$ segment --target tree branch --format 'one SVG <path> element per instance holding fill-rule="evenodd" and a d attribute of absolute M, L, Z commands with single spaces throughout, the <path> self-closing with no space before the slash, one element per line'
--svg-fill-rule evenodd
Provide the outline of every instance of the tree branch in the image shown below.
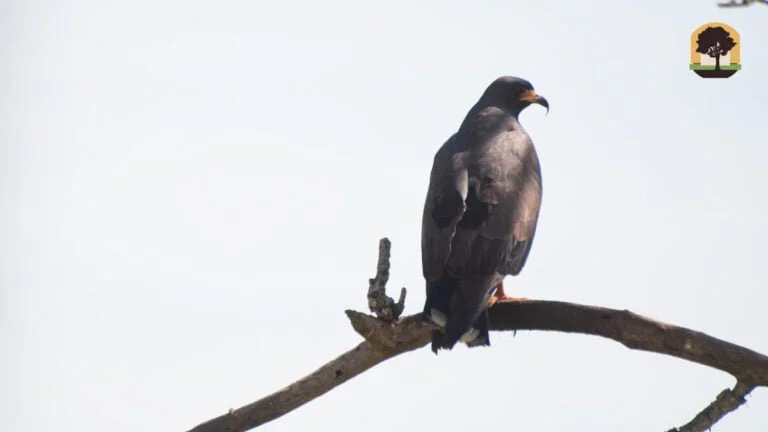
<path fill-rule="evenodd" d="M 725 389 L 717 396 L 716 400 L 694 417 L 692 421 L 681 427 L 671 429 L 667 432 L 702 432 L 710 429 L 713 425 L 727 414 L 733 411 L 746 402 L 746 397 L 755 387 L 738 381 L 733 390 L 729 389 Z"/>
<path fill-rule="evenodd" d="M 404 304 L 406 296 L 406 289 L 402 287 L 399 299 L 397 302 L 386 295 L 386 287 L 389 277 L 391 242 L 386 238 L 382 238 L 379 243 L 379 254 L 377 264 L 376 277 L 369 279 L 368 302 L 369 308 L 378 318 L 387 322 L 392 322 L 398 319 L 404 310 Z"/>
<path fill-rule="evenodd" d="M 614 340 L 632 349 L 648 351 L 677 357 L 728 372 L 738 380 L 733 390 L 725 389 L 713 402 L 686 425 L 667 432 L 702 432 L 712 427 L 718 420 L 744 403 L 746 396 L 757 386 L 768 386 L 768 357 L 762 354 L 700 332 L 650 319 L 626 310 L 620 310 L 562 302 L 533 300 L 498 301 L 489 310 L 489 322 L 491 330 L 540 330 L 597 335 Z M 353 377 L 394 356 L 423 347 L 429 343 L 433 326 L 417 314 L 397 319 L 402 311 L 405 295 L 404 287 L 397 303 L 385 295 L 385 285 L 388 279 L 390 242 L 386 239 L 381 239 L 376 277 L 369 281 L 369 308 L 381 318 L 350 310 L 345 311 L 354 329 L 365 341 L 298 381 L 266 397 L 199 425 L 188 432 L 242 432 L 275 419 L 325 393 Z"/>

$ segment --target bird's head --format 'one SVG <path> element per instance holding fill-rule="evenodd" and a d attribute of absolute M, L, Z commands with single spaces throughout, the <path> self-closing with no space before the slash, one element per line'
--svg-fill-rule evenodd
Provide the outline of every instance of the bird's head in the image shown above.
<path fill-rule="evenodd" d="M 524 79 L 516 77 L 505 76 L 497 79 L 489 85 L 481 99 L 485 99 L 490 103 L 494 104 L 508 111 L 516 117 L 524 109 L 530 105 L 535 103 L 545 107 L 548 114 L 549 108 L 548 101 L 542 96 L 535 92 L 531 83 Z"/>

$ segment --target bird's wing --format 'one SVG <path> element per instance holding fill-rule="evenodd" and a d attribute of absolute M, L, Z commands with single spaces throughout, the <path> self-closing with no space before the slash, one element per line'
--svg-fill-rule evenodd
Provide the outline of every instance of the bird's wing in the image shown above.
<path fill-rule="evenodd" d="M 529 171 L 521 182 L 520 191 L 512 220 L 512 236 L 515 240 L 515 246 L 504 262 L 499 272 L 505 274 L 518 275 L 525 264 L 534 240 L 543 192 L 539 163 L 534 151 L 533 157 L 529 164 Z"/>
<path fill-rule="evenodd" d="M 423 274 L 427 281 L 435 281 L 441 277 L 446 263 L 451 253 L 451 244 L 456 228 L 465 212 L 466 208 L 465 202 L 468 186 L 468 177 L 466 169 L 466 152 L 461 149 L 455 134 L 439 149 L 434 159 L 422 220 L 422 260 Z"/>
<path fill-rule="evenodd" d="M 471 156 L 469 162 L 468 191 L 466 201 L 467 208 L 457 227 L 452 243 L 452 250 L 448 263 L 448 271 L 455 276 L 498 273 L 502 275 L 519 273 L 527 260 L 535 232 L 542 195 L 541 173 L 538 158 L 530 138 L 524 133 L 504 133 L 487 151 Z"/>

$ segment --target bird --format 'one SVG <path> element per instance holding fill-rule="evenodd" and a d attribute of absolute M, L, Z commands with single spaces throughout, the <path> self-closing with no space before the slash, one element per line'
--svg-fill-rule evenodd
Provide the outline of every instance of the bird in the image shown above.
<path fill-rule="evenodd" d="M 518 276 L 526 262 L 533 242 L 542 201 L 542 180 L 540 164 L 533 142 L 518 120 L 520 113 L 531 104 L 541 105 L 549 112 L 549 102 L 536 92 L 529 81 L 519 77 L 503 76 L 493 81 L 466 115 L 458 130 L 439 148 L 434 157 L 422 217 L 421 247 L 423 276 L 426 282 L 426 297 L 422 318 L 433 323 L 431 349 L 436 355 L 440 349 L 451 350 L 459 340 L 469 347 L 490 346 L 487 308 L 496 301 L 511 298 L 504 291 L 503 280 L 506 275 Z"/>

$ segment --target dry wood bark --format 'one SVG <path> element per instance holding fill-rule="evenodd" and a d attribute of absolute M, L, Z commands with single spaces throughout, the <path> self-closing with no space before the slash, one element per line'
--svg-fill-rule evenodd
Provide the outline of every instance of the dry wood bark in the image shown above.
<path fill-rule="evenodd" d="M 674 356 L 721 370 L 734 376 L 737 382 L 734 388 L 723 390 L 712 403 L 698 414 L 687 424 L 667 432 L 702 432 L 711 428 L 718 420 L 744 403 L 746 397 L 755 387 L 768 386 L 768 357 L 762 354 L 700 332 L 647 318 L 628 311 L 554 301 L 516 300 L 495 303 L 489 310 L 490 329 L 500 331 L 541 330 L 596 335 L 615 340 L 629 348 Z M 405 292 L 404 287 L 397 302 L 385 295 L 385 286 L 388 279 L 390 244 L 387 239 L 381 239 L 376 277 L 370 280 L 368 295 L 369 307 L 376 317 L 351 310 L 346 311 L 354 330 L 366 340 L 305 377 L 270 395 L 199 425 L 188 432 L 243 432 L 275 419 L 325 393 L 353 377 L 394 356 L 426 346 L 430 340 L 432 326 L 422 320 L 420 314 L 399 318 L 404 306 Z"/>

